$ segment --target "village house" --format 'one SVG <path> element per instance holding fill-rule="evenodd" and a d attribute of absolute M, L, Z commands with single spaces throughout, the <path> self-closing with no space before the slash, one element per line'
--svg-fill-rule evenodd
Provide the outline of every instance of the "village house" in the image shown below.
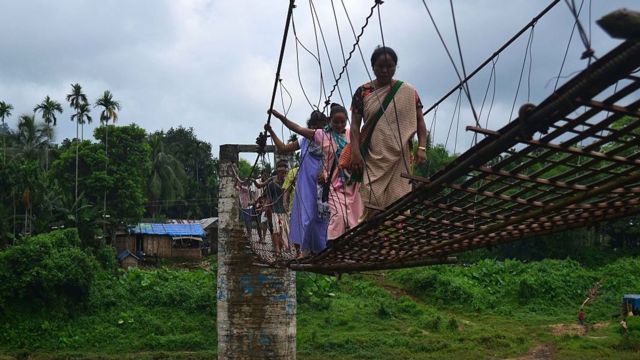
<path fill-rule="evenodd" d="M 193 221 L 181 223 L 140 223 L 129 228 L 127 233 L 117 234 L 116 239 L 116 252 L 120 254 L 127 250 L 137 257 L 145 256 L 163 258 L 199 259 L 209 254 L 212 247 L 217 247 L 217 241 L 213 245 L 211 242 L 217 239 L 217 217 L 200 221 Z"/>

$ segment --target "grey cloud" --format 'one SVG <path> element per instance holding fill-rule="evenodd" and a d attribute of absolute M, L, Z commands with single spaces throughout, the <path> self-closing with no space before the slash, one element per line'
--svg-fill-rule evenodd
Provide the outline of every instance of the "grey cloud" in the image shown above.
<path fill-rule="evenodd" d="M 48 94 L 62 103 L 72 81 L 79 82 L 93 102 L 105 89 L 110 89 L 123 106 L 120 116 L 121 124 L 135 122 L 151 131 L 182 125 L 194 128 L 199 137 L 212 143 L 215 154 L 221 143 L 252 143 L 266 120 L 288 1 L 255 1 L 251 2 L 195 0 L 183 1 L 136 1 L 27 0 L 3 3 L 3 20 L 0 24 L 0 40 L 4 46 L 0 58 L 0 99 L 13 103 L 16 115 L 29 111 Z M 401 58 L 397 76 L 417 86 L 426 106 L 431 104 L 455 84 L 457 79 L 420 1 L 385 1 L 381 9 L 386 43 L 396 49 Z M 467 71 L 474 68 L 545 6 L 547 2 L 495 1 L 454 1 Z M 561 3 L 536 26 L 533 50 L 531 99 L 538 102 L 552 90 L 545 84 L 557 73 L 572 23 L 565 5 Z M 497 128 L 507 122 L 524 54 L 526 35 L 499 59 L 497 92 L 489 127 Z M 303 122 L 310 110 L 298 83 L 294 46 L 291 33 L 281 76 L 292 95 L 291 118 Z M 377 19 L 375 14 L 361 41 L 365 65 L 356 52 L 348 68 L 353 88 L 367 81 L 366 69 L 371 50 L 381 42 Z M 336 72 L 342 61 L 330 3 L 317 0 L 316 4 Z M 316 103 L 320 92 L 318 66 L 309 54 L 301 53 L 301 77 L 305 88 Z M 307 2 L 299 1 L 295 14 L 300 39 L 315 52 L 315 40 Z M 457 54 L 447 2 L 428 1 L 455 58 Z M 439 108 L 436 130 L 437 141 L 444 142 L 453 111 L 454 96 Z M 373 1 L 345 1 L 357 32 Z M 592 20 L 614 9 L 634 6 L 635 1 L 593 1 Z M 470 83 L 475 104 L 479 106 L 487 84 L 489 66 Z M 340 3 L 335 1 L 345 52 L 351 49 L 353 39 Z M 579 57 L 582 46 L 575 36 L 564 74 L 585 67 Z M 595 50 L 601 55 L 616 44 L 594 26 L 592 31 Z M 70 110 L 66 108 L 58 127 L 58 140 L 76 135 L 69 118 Z M 325 86 L 330 87 L 334 81 L 321 43 Z M 333 97 L 349 106 L 351 96 L 345 76 L 340 86 L 344 100 Z M 469 134 L 459 133 L 458 152 L 469 144 Z M 470 119 L 467 107 L 460 117 L 466 126 Z M 521 93 L 517 103 L 525 102 L 527 96 Z M 86 127 L 85 134 L 93 130 L 94 125 Z M 282 108 L 278 94 L 276 106 Z"/>

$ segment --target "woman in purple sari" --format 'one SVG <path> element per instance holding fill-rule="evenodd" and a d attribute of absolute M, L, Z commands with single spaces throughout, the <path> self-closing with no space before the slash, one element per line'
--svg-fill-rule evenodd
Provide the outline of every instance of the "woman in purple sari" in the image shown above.
<path fill-rule="evenodd" d="M 321 201 L 318 197 L 322 188 L 318 183 L 318 176 L 322 173 L 323 165 L 323 149 L 313 141 L 303 137 L 296 141 L 285 144 L 280 140 L 270 126 L 266 124 L 265 128 L 270 134 L 278 151 L 282 153 L 291 152 L 300 149 L 300 166 L 297 177 L 294 181 L 295 187 L 290 217 L 290 229 L 289 238 L 291 243 L 301 251 L 300 256 L 303 257 L 320 252 L 326 248 L 328 220 L 328 208 L 323 208 Z M 308 129 L 322 129 L 326 124 L 326 116 L 321 112 L 317 110 L 312 112 L 307 124 Z"/>

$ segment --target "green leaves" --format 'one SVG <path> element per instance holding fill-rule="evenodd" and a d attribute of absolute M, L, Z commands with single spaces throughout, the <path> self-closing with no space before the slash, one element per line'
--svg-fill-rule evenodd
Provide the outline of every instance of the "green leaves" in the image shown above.
<path fill-rule="evenodd" d="M 28 239 L 23 243 L 11 247 L 0 253 L 0 306 L 12 304 L 22 307 L 36 307 L 44 305 L 56 309 L 65 309 L 70 310 L 82 303 L 88 298 L 90 288 L 99 266 L 95 258 L 89 256 L 78 247 L 80 243 L 77 231 L 73 229 L 66 229 L 36 236 Z"/>

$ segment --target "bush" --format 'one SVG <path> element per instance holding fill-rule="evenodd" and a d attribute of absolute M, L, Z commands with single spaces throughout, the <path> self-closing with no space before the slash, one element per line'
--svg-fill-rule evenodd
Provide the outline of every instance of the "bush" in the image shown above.
<path fill-rule="evenodd" d="M 583 300 L 588 290 L 599 280 L 605 281 L 611 277 L 610 273 L 627 274 L 625 288 L 630 289 L 638 284 L 633 279 L 629 279 L 628 274 L 633 273 L 633 266 L 638 264 L 638 260 L 628 260 L 613 268 L 610 266 L 603 268 L 604 272 L 583 268 L 578 262 L 571 260 L 545 260 L 538 262 L 525 263 L 512 260 L 503 261 L 483 260 L 475 264 L 464 266 L 435 266 L 427 268 L 401 270 L 390 274 L 391 279 L 413 294 L 427 301 L 442 305 L 478 311 L 509 313 L 516 309 L 550 314 L 572 309 Z M 619 280 L 614 280 L 609 284 L 618 291 L 622 288 Z M 619 303 L 619 299 L 611 303 Z"/>
<path fill-rule="evenodd" d="M 116 305 L 133 303 L 150 307 L 165 307 L 194 312 L 199 311 L 215 315 L 216 307 L 215 275 L 209 271 L 201 271 L 175 270 L 164 268 L 152 270 L 144 270 L 135 268 L 127 272 L 120 270 L 117 276 L 109 274 L 103 274 L 96 279 L 96 283 L 91 295 L 90 304 L 92 309 L 107 309 Z"/>
<path fill-rule="evenodd" d="M 456 319 L 451 317 L 447 323 L 447 329 L 451 331 L 458 331 L 459 329 L 459 325 Z"/>
<path fill-rule="evenodd" d="M 331 306 L 332 300 L 339 287 L 337 280 L 333 277 L 322 275 L 304 273 L 298 273 L 296 280 L 297 301 L 299 305 L 321 310 L 328 310 Z"/>
<path fill-rule="evenodd" d="M 117 256 L 115 248 L 109 245 L 101 247 L 95 251 L 95 257 L 100 264 L 106 271 L 110 272 L 114 272 L 118 269 L 118 265 Z"/>
<path fill-rule="evenodd" d="M 431 321 L 430 325 L 430 329 L 434 331 L 439 331 L 441 327 L 442 321 L 442 319 L 440 315 L 436 315 Z"/>
<path fill-rule="evenodd" d="M 93 256 L 88 255 L 79 248 L 80 242 L 76 229 L 65 229 L 35 236 L 18 245 L 11 247 L 0 253 L 0 306 L 4 307 L 8 305 L 17 304 L 24 306 L 59 306 L 76 305 L 86 300 L 99 265 Z"/>

